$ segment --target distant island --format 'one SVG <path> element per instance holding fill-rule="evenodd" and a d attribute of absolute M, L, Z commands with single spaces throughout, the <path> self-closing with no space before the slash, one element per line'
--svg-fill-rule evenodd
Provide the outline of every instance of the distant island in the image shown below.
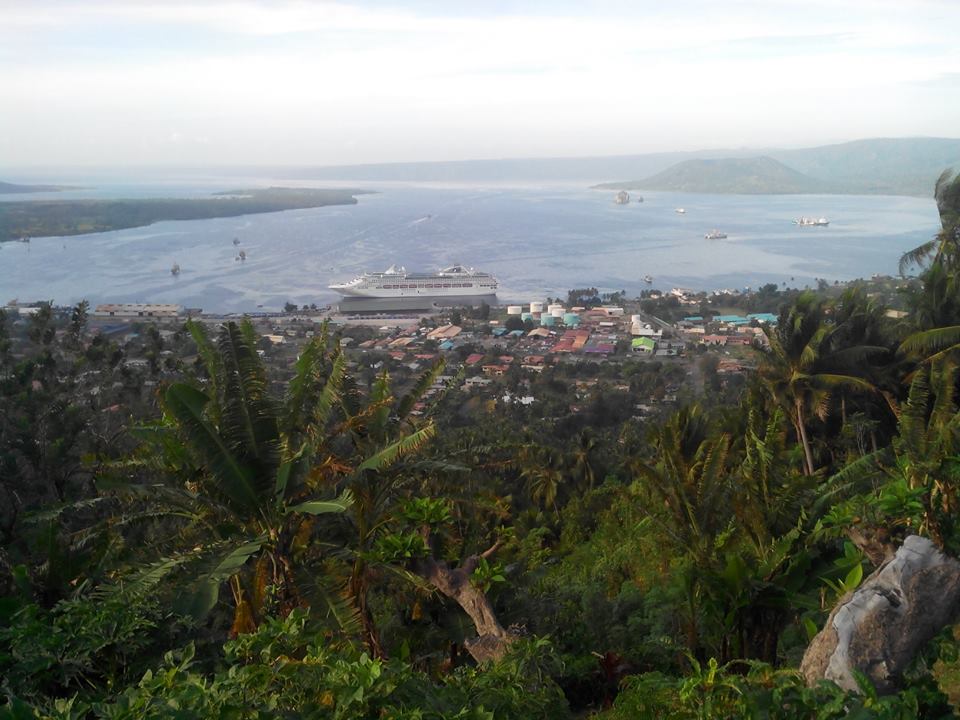
<path fill-rule="evenodd" d="M 143 199 L 47 200 L 0 202 L 0 242 L 16 240 L 26 237 L 61 236 L 94 233 L 149 225 L 161 221 L 207 219 L 358 203 L 355 196 L 366 192 L 350 189 L 272 188 L 235 190 L 215 194 L 208 198 L 183 199 L 167 198 Z"/>
<path fill-rule="evenodd" d="M 305 166 L 299 167 L 265 166 L 255 170 L 262 177 L 299 178 L 312 181 L 335 180 L 340 182 L 363 181 L 539 183 L 563 181 L 580 182 L 586 185 L 603 181 L 608 188 L 647 189 L 646 180 L 686 160 L 771 158 L 828 189 L 821 191 L 837 194 L 875 194 L 929 197 L 934 183 L 945 168 L 960 168 L 960 138 L 903 137 L 865 139 L 823 146 L 789 149 L 767 147 L 710 149 L 692 151 L 585 157 L 517 158 L 411 162 L 319 167 Z M 717 189 L 716 192 L 739 192 L 733 189 Z M 767 188 L 761 192 L 776 192 Z"/>
<path fill-rule="evenodd" d="M 56 192 L 73 189 L 78 189 L 70 186 L 48 185 L 36 185 L 18 184 L 0 181 L 0 194 L 23 194 L 43 192 Z"/>
<path fill-rule="evenodd" d="M 835 190 L 830 184 L 799 172 L 770 157 L 748 158 L 692 159 L 678 163 L 644 180 L 623 182 L 605 183 L 595 186 L 599 189 L 620 190 L 643 190 L 706 193 L 769 194 L 829 193 Z"/>
<path fill-rule="evenodd" d="M 699 157 L 679 159 L 669 166 L 651 167 L 650 163 L 636 162 L 637 176 L 645 172 L 643 179 L 606 182 L 592 187 L 607 190 L 642 190 L 709 193 L 776 194 L 822 193 L 827 194 L 901 195 L 929 197 L 932 185 L 943 169 L 960 166 L 960 140 L 940 138 L 879 138 L 819 147 L 789 150 L 769 150 L 750 156 L 728 152 L 698 153 Z"/>

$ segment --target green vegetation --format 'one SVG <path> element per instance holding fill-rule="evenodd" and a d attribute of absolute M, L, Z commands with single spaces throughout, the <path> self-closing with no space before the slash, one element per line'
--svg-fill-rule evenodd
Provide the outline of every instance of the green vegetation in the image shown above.
<path fill-rule="evenodd" d="M 751 158 L 698 159 L 681 162 L 651 177 L 639 181 L 608 183 L 596 186 L 601 189 L 629 189 L 681 192 L 712 193 L 772 194 L 827 193 L 834 189 L 830 184 L 805 175 L 769 157 Z"/>
<path fill-rule="evenodd" d="M 930 186 L 944 167 L 960 167 L 960 140 L 941 138 L 897 138 L 862 140 L 834 145 L 790 150 L 769 150 L 764 157 L 744 158 L 730 151 L 710 158 L 703 155 L 690 159 L 682 159 L 678 153 L 673 164 L 643 162 L 645 156 L 638 157 L 636 166 L 650 175 L 641 180 L 611 182 L 596 186 L 601 189 L 654 190 L 713 193 L 807 193 L 872 194 L 928 196 Z M 617 170 L 621 177 L 630 171 Z M 640 171 L 632 177 L 644 177 Z"/>
<path fill-rule="evenodd" d="M 33 185 L 19 184 L 4 182 L 0 182 L 0 194 L 21 194 L 39 192 L 50 192 L 61 191 L 69 189 L 75 189 L 68 186 L 48 185 Z"/>
<path fill-rule="evenodd" d="M 356 203 L 355 196 L 362 191 L 334 189 L 269 188 L 249 190 L 237 190 L 202 199 L 180 199 L 168 198 L 146 199 L 21 201 L 0 203 L 0 242 L 30 237 L 76 235 L 143 226 L 160 221 L 205 219 Z"/>
<path fill-rule="evenodd" d="M 191 322 L 176 328 L 137 327 L 123 342 L 87 333 L 86 305 L 58 313 L 46 304 L 25 317 L 0 316 L 0 647 L 0 718 L 407 718 L 499 720 L 533 718 L 948 718 L 960 703 L 960 626 L 935 627 L 894 682 L 895 691 L 880 695 L 871 679 L 878 663 L 854 673 L 854 690 L 800 674 L 800 661 L 838 603 L 867 582 L 910 535 L 924 536 L 952 557 L 960 554 L 960 356 L 958 352 L 960 252 L 958 180 L 945 176 L 937 190 L 944 230 L 905 259 L 924 263 L 918 281 L 902 288 L 908 316 L 895 319 L 863 288 L 785 293 L 777 327 L 765 330 L 770 345 L 752 350 L 757 370 L 738 383 L 719 384 L 716 362 L 696 364 L 706 380 L 703 394 L 684 388 L 685 366 L 657 361 L 560 362 L 528 378 L 508 370 L 499 389 L 539 395 L 532 407 L 471 393 L 440 359 L 418 373 L 390 375 L 376 354 L 352 354 L 326 326 L 288 356 L 258 338 L 248 320 L 209 331 Z M 676 389 L 680 406 L 670 412 L 637 412 L 637 398 L 662 396 Z M 936 593 L 956 592 L 949 584 L 929 583 Z"/>

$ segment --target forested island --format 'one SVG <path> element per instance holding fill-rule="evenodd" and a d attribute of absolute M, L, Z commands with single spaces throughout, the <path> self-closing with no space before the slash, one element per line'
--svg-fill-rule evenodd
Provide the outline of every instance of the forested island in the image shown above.
<path fill-rule="evenodd" d="M 510 358 L 508 342 L 552 333 L 484 305 L 416 323 L 406 338 L 383 333 L 382 321 L 335 328 L 308 306 L 274 318 L 161 320 L 90 318 L 86 302 L 58 310 L 45 302 L 0 313 L 0 718 L 297 718 L 429 720 L 712 719 L 805 720 L 951 718 L 960 707 L 960 181 L 946 173 L 935 188 L 942 231 L 902 259 L 917 275 L 814 289 L 765 287 L 751 296 L 700 298 L 684 309 L 677 297 L 599 297 L 595 287 L 570 291 L 569 302 L 620 303 L 679 316 L 703 336 L 672 357 L 610 348 L 606 355 Z M 721 333 L 730 311 L 777 310 Z M 442 350 L 454 327 L 470 331 L 472 342 Z M 748 326 L 755 341 L 736 347 L 727 342 Z"/>
<path fill-rule="evenodd" d="M 794 194 L 827 193 L 842 191 L 842 187 L 803 174 L 770 157 L 749 158 L 693 159 L 684 161 L 644 180 L 606 183 L 594 186 L 598 189 L 612 189 L 663 191 L 675 192 L 757 194 Z"/>
<path fill-rule="evenodd" d="M 41 185 L 19 184 L 0 181 L 0 194 L 24 194 L 44 192 L 57 192 L 75 188 L 69 186 L 51 185 Z"/>
<path fill-rule="evenodd" d="M 174 198 L 17 201 L 0 203 L 0 242 L 30 237 L 61 236 L 94 233 L 149 225 L 158 221 L 208 219 L 336 205 L 356 204 L 356 195 L 365 192 L 357 190 L 271 187 L 264 189 L 235 190 L 203 198 L 180 199 Z"/>

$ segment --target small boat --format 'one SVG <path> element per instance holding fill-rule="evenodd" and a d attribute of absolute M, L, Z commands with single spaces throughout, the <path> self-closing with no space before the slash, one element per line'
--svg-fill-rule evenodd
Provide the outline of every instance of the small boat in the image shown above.
<path fill-rule="evenodd" d="M 715 229 L 707 233 L 703 236 L 708 240 L 725 239 L 728 237 L 727 234 Z"/>
<path fill-rule="evenodd" d="M 175 276 L 179 275 L 181 271 L 180 265 L 176 263 L 172 266 L 171 270 L 171 274 Z"/>
<path fill-rule="evenodd" d="M 619 191 L 614 198 L 614 203 L 618 205 L 624 205 L 630 203 L 630 195 L 625 191 Z"/>
<path fill-rule="evenodd" d="M 235 237 L 232 242 L 234 246 L 238 246 L 240 243 L 239 238 Z"/>
<path fill-rule="evenodd" d="M 240 250 L 238 255 L 236 256 L 235 260 L 238 261 L 245 261 L 246 257 L 246 254 L 244 250 Z"/>
<path fill-rule="evenodd" d="M 824 217 L 817 218 L 809 217 L 801 217 L 798 219 L 794 220 L 794 224 L 802 227 L 815 226 L 829 226 L 829 220 Z"/>
<path fill-rule="evenodd" d="M 22 243 L 25 243 L 29 244 L 31 240 L 32 239 L 28 236 L 23 236 L 25 237 L 21 237 L 19 241 Z"/>
<path fill-rule="evenodd" d="M 648 275 L 643 276 L 643 281 L 648 284 L 652 284 L 653 280 L 652 276 L 648 274 Z"/>
<path fill-rule="evenodd" d="M 685 214 L 686 212 L 686 210 L 684 208 L 680 207 L 678 208 L 676 208 L 675 211 L 678 214 Z"/>

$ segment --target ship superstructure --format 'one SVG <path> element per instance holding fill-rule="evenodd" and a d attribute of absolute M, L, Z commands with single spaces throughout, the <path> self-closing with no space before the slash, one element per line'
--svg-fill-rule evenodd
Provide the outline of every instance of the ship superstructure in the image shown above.
<path fill-rule="evenodd" d="M 345 296 L 374 297 L 382 298 L 411 297 L 490 295 L 496 292 L 498 285 L 497 280 L 490 274 L 460 265 L 454 265 L 432 273 L 419 273 L 407 272 L 404 267 L 394 265 L 382 272 L 365 273 L 347 282 L 333 284 L 328 287 Z"/>

